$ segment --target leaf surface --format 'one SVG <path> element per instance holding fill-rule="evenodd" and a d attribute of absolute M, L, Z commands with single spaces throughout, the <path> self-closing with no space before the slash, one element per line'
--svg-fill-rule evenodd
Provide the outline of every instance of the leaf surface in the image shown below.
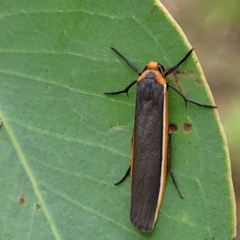
<path fill-rule="evenodd" d="M 113 184 L 121 178 L 129 166 L 130 146 L 134 115 L 135 87 L 131 88 L 129 99 L 125 95 L 107 96 L 102 92 L 121 90 L 137 77 L 136 73 L 129 68 L 109 47 L 114 46 L 141 69 L 151 60 L 158 61 L 167 68 L 177 63 L 186 53 L 190 47 L 178 26 L 160 4 L 149 0 L 142 4 L 137 1 L 40 1 L 1 1 L 0 26 L 0 117 L 2 121 L 0 128 L 0 146 L 1 152 L 0 185 L 1 189 L 0 204 L 0 239 L 162 239 L 166 240 L 179 239 L 232 239 L 235 234 L 235 207 L 228 153 L 216 110 L 202 108 L 191 104 L 186 108 L 184 102 L 179 95 L 169 89 L 169 113 L 170 123 L 175 124 L 178 129 L 172 136 L 172 168 L 185 199 L 181 200 L 169 176 L 164 199 L 154 231 L 148 234 L 141 233 L 133 229 L 129 219 L 130 199 L 130 183 L 126 181 L 116 188 Z M 194 53 L 181 67 L 178 72 L 166 79 L 192 100 L 213 105 L 212 97 Z M 184 130 L 185 124 L 192 124 L 191 132 Z"/>

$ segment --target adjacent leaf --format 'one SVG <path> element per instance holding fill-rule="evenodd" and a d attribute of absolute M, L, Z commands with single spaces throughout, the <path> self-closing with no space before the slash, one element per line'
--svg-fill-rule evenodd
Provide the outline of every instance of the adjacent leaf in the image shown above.
<path fill-rule="evenodd" d="M 169 110 L 170 122 L 176 125 L 178 129 L 172 136 L 172 167 L 185 200 L 180 199 L 169 176 L 165 196 L 154 231 L 149 234 L 140 233 L 133 228 L 129 221 L 130 198 L 130 185 L 128 181 L 117 187 L 112 184 L 121 178 L 129 166 L 130 146 L 134 113 L 135 89 L 130 90 L 130 97 L 122 96 L 105 96 L 102 92 L 121 90 L 138 76 L 109 48 L 113 45 L 142 69 L 149 60 L 157 60 L 166 67 L 172 66 L 184 56 L 190 47 L 178 26 L 159 2 L 119 1 L 27 1 L 2 1 L 0 17 L 0 116 L 2 123 L 0 130 L 1 168 L 0 239 L 162 239 L 166 240 L 179 239 L 232 239 L 235 235 L 235 207 L 228 153 L 216 110 L 202 108 L 189 104 L 186 109 L 182 98 L 169 89 Z M 213 103 L 211 95 L 194 53 L 192 58 L 182 65 L 179 72 L 169 77 L 169 81 L 190 98 L 203 103 Z M 183 129 L 191 124 L 192 130 Z"/>

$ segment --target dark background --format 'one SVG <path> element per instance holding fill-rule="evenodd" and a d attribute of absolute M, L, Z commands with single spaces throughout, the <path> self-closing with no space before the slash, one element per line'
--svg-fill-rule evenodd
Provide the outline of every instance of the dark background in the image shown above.
<path fill-rule="evenodd" d="M 195 51 L 198 57 L 218 108 L 222 124 L 225 130 L 228 142 L 230 154 L 235 195 L 237 204 L 237 217 L 240 216 L 239 205 L 240 207 L 240 166 L 239 162 L 240 152 L 240 1 L 211 0 L 207 1 L 195 0 L 174 0 L 170 1 L 166 0 L 161 1 L 181 27 L 189 40 L 191 45 L 195 47 Z M 238 234 L 235 240 L 240 240 L 240 235 Z M 238 222 L 237 230 L 240 230 L 240 225 Z"/>

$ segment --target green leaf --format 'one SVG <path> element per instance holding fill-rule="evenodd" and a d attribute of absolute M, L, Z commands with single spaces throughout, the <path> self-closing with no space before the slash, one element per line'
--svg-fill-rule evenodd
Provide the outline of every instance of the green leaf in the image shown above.
<path fill-rule="evenodd" d="M 167 180 L 167 185 L 163 203 L 160 210 L 158 220 L 152 233 L 140 233 L 133 228 L 129 220 L 130 198 L 130 185 L 128 180 L 116 188 L 113 183 L 121 178 L 129 166 L 130 146 L 134 115 L 135 88 L 131 88 L 129 99 L 125 95 L 107 96 L 102 92 L 121 90 L 137 77 L 136 73 L 129 68 L 109 47 L 113 46 L 117 48 L 141 69 L 151 60 L 156 60 L 166 67 L 174 66 L 190 48 L 189 44 L 178 26 L 159 2 L 147 1 L 141 4 L 137 1 L 91 1 L 87 0 L 75 1 L 29 1 L 2 1 L 0 17 L 0 117 L 2 121 L 0 128 L 1 169 L 0 224 L 0 239 L 7 239 L 165 239 L 202 239 L 232 239 L 235 235 L 235 206 L 228 152 L 217 110 L 202 108 L 188 103 L 187 109 L 182 98 L 169 88 L 169 111 L 170 123 L 174 123 L 178 129 L 172 136 L 172 167 L 180 189 L 185 198 L 181 200 L 169 176 Z M 194 53 L 180 68 L 180 73 L 172 74 L 167 80 L 190 98 L 196 101 L 213 105 L 212 97 Z M 193 125 L 189 132 L 184 130 L 185 123 Z"/>

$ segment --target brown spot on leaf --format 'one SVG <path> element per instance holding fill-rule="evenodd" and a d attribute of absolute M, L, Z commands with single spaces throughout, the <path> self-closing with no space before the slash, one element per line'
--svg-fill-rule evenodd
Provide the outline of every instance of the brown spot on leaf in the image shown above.
<path fill-rule="evenodd" d="M 175 84 L 179 91 L 183 93 L 182 91 L 179 83 L 182 77 L 188 76 L 192 76 L 194 74 L 193 71 L 182 71 L 182 70 L 180 71 L 179 69 L 169 75 L 170 78 L 172 78 Z M 187 79 L 183 80 L 186 81 L 186 80 Z"/>
<path fill-rule="evenodd" d="M 192 127 L 192 124 L 188 123 L 184 123 L 184 129 L 186 132 L 191 131 Z"/>
<path fill-rule="evenodd" d="M 201 81 L 198 79 L 197 79 L 194 81 L 198 84 L 201 84 Z"/>
<path fill-rule="evenodd" d="M 189 71 L 179 70 L 180 69 L 177 70 L 172 74 L 176 76 L 178 75 L 189 76 L 193 75 L 193 71 Z"/>
<path fill-rule="evenodd" d="M 169 129 L 172 133 L 173 132 L 177 131 L 178 128 L 176 124 L 172 123 L 169 124 Z"/>
<path fill-rule="evenodd" d="M 25 203 L 25 196 L 22 195 L 19 199 L 19 204 L 21 205 Z"/>

